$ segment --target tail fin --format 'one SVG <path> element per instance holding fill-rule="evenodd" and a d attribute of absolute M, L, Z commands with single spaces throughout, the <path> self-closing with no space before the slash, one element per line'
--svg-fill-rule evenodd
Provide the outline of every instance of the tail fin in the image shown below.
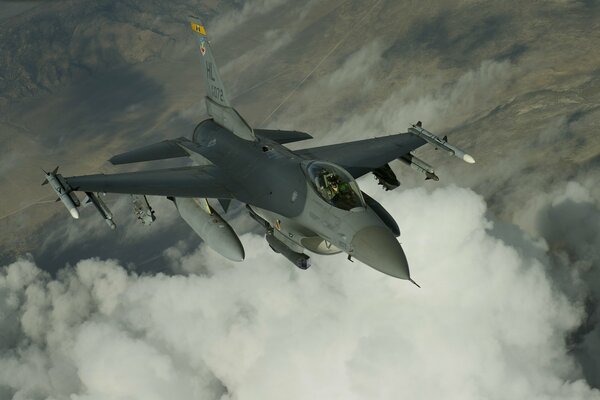
<path fill-rule="evenodd" d="M 191 17 L 191 24 L 192 30 L 198 34 L 200 43 L 200 52 L 202 56 L 202 60 L 205 80 L 207 87 L 207 96 L 216 103 L 226 107 L 230 107 L 229 99 L 226 94 L 225 88 L 222 81 L 211 50 L 210 44 L 208 40 L 205 28 L 197 17 Z"/>
<path fill-rule="evenodd" d="M 256 140 L 252 129 L 244 119 L 231 106 L 223 83 L 220 76 L 204 26 L 198 18 L 191 16 L 190 21 L 192 30 L 198 35 L 200 44 L 200 52 L 202 56 L 202 61 L 207 93 L 207 110 L 209 115 L 219 124 L 230 130 L 238 136 L 247 140 Z"/>

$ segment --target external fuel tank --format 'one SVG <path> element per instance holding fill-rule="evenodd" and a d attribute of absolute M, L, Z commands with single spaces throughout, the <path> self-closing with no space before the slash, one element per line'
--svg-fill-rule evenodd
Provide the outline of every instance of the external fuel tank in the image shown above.
<path fill-rule="evenodd" d="M 221 255 L 233 261 L 243 261 L 245 257 L 244 249 L 238 237 L 232 228 L 208 203 L 205 199 L 183 198 L 174 198 L 173 200 L 181 217 L 203 240 L 209 247 Z"/>

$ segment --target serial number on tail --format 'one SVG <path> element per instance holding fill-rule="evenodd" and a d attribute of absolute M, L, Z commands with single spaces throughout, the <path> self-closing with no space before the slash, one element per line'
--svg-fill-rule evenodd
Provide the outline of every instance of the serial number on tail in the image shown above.
<path fill-rule="evenodd" d="M 224 92 L 222 88 L 214 86 L 210 84 L 209 85 L 209 90 L 211 97 L 212 97 L 219 100 L 219 101 L 224 102 Z"/>

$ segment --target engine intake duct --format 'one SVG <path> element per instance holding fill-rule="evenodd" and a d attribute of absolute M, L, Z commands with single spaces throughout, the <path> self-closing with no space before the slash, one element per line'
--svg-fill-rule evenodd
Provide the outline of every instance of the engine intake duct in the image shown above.
<path fill-rule="evenodd" d="M 386 164 L 372 171 L 379 184 L 384 187 L 386 191 L 392 190 L 400 186 L 400 182 L 398 180 L 396 176 L 388 164 Z"/>
<path fill-rule="evenodd" d="M 303 253 L 299 253 L 294 251 L 281 241 L 276 238 L 275 237 L 272 231 L 271 232 L 267 232 L 266 239 L 271 248 L 277 253 L 281 254 L 299 268 L 305 270 L 310 267 L 310 257 Z"/>

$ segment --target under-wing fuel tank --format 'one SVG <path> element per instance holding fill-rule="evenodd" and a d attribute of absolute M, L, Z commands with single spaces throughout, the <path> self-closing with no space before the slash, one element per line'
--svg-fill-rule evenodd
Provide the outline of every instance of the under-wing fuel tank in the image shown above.
<path fill-rule="evenodd" d="M 244 249 L 238 237 L 232 228 L 208 203 L 205 199 L 183 198 L 172 198 L 182 219 L 198 234 L 209 247 L 221 255 L 233 261 L 243 261 L 245 257 Z"/>

